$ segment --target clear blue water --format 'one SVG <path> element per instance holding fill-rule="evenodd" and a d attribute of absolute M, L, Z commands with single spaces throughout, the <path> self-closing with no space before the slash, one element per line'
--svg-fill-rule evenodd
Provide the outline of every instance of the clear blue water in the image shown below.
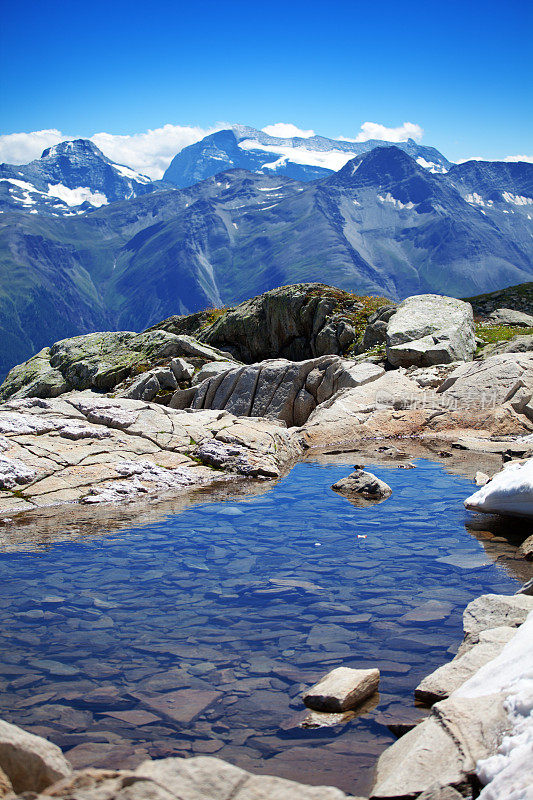
<path fill-rule="evenodd" d="M 213 754 L 249 769 L 318 784 L 334 784 L 354 793 L 369 791 L 376 755 L 393 740 L 385 723 L 419 717 L 411 698 L 419 680 L 449 658 L 462 637 L 461 614 L 467 602 L 484 592 L 514 593 L 519 581 L 487 558 L 482 544 L 465 527 L 464 498 L 473 491 L 471 481 L 445 473 L 441 465 L 419 460 L 415 470 L 371 468 L 394 488 L 391 499 L 367 509 L 356 508 L 329 487 L 352 470 L 348 465 L 325 466 L 303 462 L 267 493 L 242 502 L 205 503 L 152 524 L 79 541 L 52 543 L 38 550 L 0 554 L 0 646 L 0 716 L 57 742 L 76 765 L 131 766 L 150 756 Z M 380 702 L 350 723 L 327 729 L 302 729 L 301 690 L 337 665 L 381 668 Z"/>

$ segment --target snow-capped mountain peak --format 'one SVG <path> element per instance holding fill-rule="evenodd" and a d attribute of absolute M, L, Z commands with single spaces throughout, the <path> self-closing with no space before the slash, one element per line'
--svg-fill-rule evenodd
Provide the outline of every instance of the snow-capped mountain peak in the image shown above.
<path fill-rule="evenodd" d="M 79 139 L 63 142 L 45 149 L 40 158 L 21 166 L 5 164 L 0 165 L 0 198 L 4 207 L 22 208 L 31 212 L 64 215 L 83 212 L 119 200 L 131 199 L 155 190 L 151 179 L 138 173 L 126 166 L 114 163 L 104 155 L 100 149 L 89 140 Z"/>

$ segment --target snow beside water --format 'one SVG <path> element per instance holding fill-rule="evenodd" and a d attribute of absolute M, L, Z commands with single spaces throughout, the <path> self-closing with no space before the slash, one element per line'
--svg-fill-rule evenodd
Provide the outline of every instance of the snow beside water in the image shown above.
<path fill-rule="evenodd" d="M 477 774 L 484 787 L 479 796 L 480 800 L 533 800 L 533 612 L 530 612 L 525 622 L 517 629 L 517 633 L 505 646 L 500 655 L 479 669 L 476 674 L 455 692 L 454 696 L 477 697 L 504 692 L 507 697 L 504 704 L 511 724 L 511 731 L 502 741 L 497 754 L 477 763 Z"/>
<path fill-rule="evenodd" d="M 484 486 L 464 501 L 465 507 L 471 510 L 489 513 L 497 513 L 529 517 L 533 518 L 533 458 L 529 458 L 524 464 L 513 462 L 504 467 L 502 471 L 498 473 Z"/>

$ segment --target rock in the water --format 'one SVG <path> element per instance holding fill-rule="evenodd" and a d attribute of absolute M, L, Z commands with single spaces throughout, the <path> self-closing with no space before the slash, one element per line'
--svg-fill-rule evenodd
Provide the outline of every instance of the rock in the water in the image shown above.
<path fill-rule="evenodd" d="M 518 549 L 517 554 L 523 557 L 527 560 L 532 561 L 533 559 L 533 534 L 526 539 Z"/>
<path fill-rule="evenodd" d="M 0 719 L 0 768 L 8 777 L 15 792 L 19 793 L 27 791 L 39 792 L 61 778 L 68 776 L 72 771 L 72 767 L 67 761 L 58 747 L 47 740 L 29 733 Z"/>
<path fill-rule="evenodd" d="M 353 669 L 345 667 L 338 667 L 330 672 L 316 684 L 303 694 L 303 700 L 306 706 L 316 711 L 333 712 L 342 712 L 354 708 L 378 690 L 380 674 L 378 669 Z"/>
<path fill-rule="evenodd" d="M 489 482 L 464 501 L 465 507 L 470 510 L 529 518 L 533 518 L 533 458 L 529 458 L 525 463 L 511 462 Z"/>
<path fill-rule="evenodd" d="M 393 366 L 428 366 L 456 361 L 467 361 L 472 359 L 476 348 L 472 307 L 463 301 L 437 295 L 419 295 L 405 299 L 390 319 L 387 328 L 387 357 Z"/>
<path fill-rule="evenodd" d="M 334 491 L 347 497 L 353 502 L 360 503 L 366 505 L 381 502 L 389 497 L 392 493 L 391 487 L 383 481 L 371 473 L 358 469 L 346 477 L 338 481 L 331 487 Z"/>
<path fill-rule="evenodd" d="M 490 479 L 488 475 L 487 474 L 480 471 L 477 471 L 475 475 L 475 482 L 476 486 L 485 486 Z"/>
<path fill-rule="evenodd" d="M 529 314 L 513 309 L 504 308 L 500 308 L 490 313 L 489 318 L 491 321 L 500 325 L 509 326 L 533 327 L 533 317 Z"/>

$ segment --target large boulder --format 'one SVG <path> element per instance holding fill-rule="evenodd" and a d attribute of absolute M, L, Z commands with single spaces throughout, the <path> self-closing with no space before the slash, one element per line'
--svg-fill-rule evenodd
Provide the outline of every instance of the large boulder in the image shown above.
<path fill-rule="evenodd" d="M 219 314 L 213 323 L 199 334 L 201 340 L 231 353 L 238 359 L 248 363 L 279 357 L 297 361 L 304 360 L 327 354 L 343 355 L 362 337 L 368 319 L 377 309 L 391 302 L 384 298 L 372 297 L 359 297 L 348 292 L 321 284 L 308 283 L 281 287 L 267 292 Z"/>
<path fill-rule="evenodd" d="M 508 326 L 533 327 L 533 316 L 529 314 L 514 309 L 504 308 L 500 308 L 490 313 L 489 318 L 490 321 L 500 325 Z"/>
<path fill-rule="evenodd" d="M 316 407 L 342 389 L 364 385 L 378 379 L 384 372 L 383 367 L 370 363 L 357 363 L 334 356 L 324 356 L 320 358 L 299 362 L 292 362 L 285 359 L 266 360 L 261 363 L 235 367 L 220 372 L 194 387 L 194 391 L 188 390 L 177 391 L 169 403 L 171 408 L 223 409 L 237 416 L 268 417 L 284 421 L 289 426 L 302 426 Z"/>
<path fill-rule="evenodd" d="M 394 366 L 427 366 L 460 360 L 467 361 L 472 359 L 476 348 L 472 307 L 463 301 L 438 295 L 420 295 L 407 298 L 401 303 L 388 322 L 386 336 L 388 361 Z"/>
<path fill-rule="evenodd" d="M 533 409 L 529 410 L 527 406 L 533 394 L 533 353 L 510 353 L 490 357 L 485 360 L 461 365 L 450 374 L 436 391 L 443 396 L 443 406 L 463 408 L 491 408 L 510 401 L 517 412 L 524 413 L 533 421 Z"/>

